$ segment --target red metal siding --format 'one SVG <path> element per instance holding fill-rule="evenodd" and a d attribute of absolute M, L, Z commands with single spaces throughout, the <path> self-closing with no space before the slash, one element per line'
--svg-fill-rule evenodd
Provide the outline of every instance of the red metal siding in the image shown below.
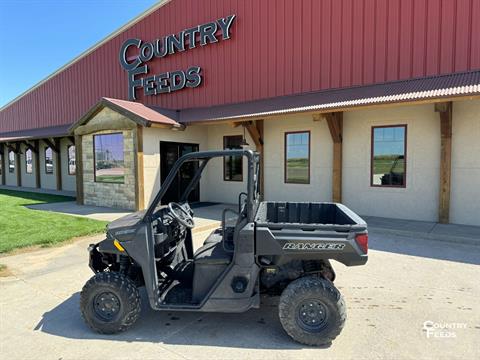
<path fill-rule="evenodd" d="M 73 123 L 103 96 L 127 100 L 127 75 L 118 62 L 118 52 L 123 40 L 133 37 L 150 40 L 231 14 L 237 15 L 232 31 L 232 39 L 193 49 L 149 62 L 149 72 L 153 74 L 187 68 L 193 64 L 202 67 L 203 83 L 200 87 L 163 95 L 145 97 L 138 91 L 139 102 L 174 109 L 211 106 L 334 88 L 368 84 L 476 69 L 480 68 L 480 21 L 480 2 L 475 0 L 220 0 L 173 0 L 0 112 L 0 132 L 51 126 Z"/>

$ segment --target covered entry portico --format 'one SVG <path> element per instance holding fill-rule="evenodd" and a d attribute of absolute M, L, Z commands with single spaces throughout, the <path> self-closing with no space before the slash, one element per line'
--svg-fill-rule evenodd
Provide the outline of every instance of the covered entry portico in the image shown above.
<path fill-rule="evenodd" d="M 70 128 L 70 132 L 74 134 L 77 147 L 78 160 L 76 164 L 77 178 L 77 202 L 81 204 L 123 208 L 121 209 L 139 210 L 145 208 L 144 183 L 144 145 L 143 134 L 145 128 L 168 129 L 182 130 L 183 126 L 174 120 L 175 112 L 168 112 L 160 113 L 141 104 L 115 99 L 103 98 L 86 114 Z"/>

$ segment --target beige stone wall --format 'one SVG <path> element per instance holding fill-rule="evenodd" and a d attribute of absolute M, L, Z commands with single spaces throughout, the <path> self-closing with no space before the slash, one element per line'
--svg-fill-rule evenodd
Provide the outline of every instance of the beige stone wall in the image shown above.
<path fill-rule="evenodd" d="M 49 146 L 43 141 L 39 141 L 39 150 L 40 166 L 41 188 L 55 190 L 57 189 L 56 178 L 56 167 L 58 166 L 57 162 L 57 158 L 52 149 L 53 161 L 53 172 L 49 174 L 46 173 L 45 162 L 45 151 Z"/>
<path fill-rule="evenodd" d="M 429 221 L 438 221 L 438 211 L 440 152 L 440 120 L 432 104 L 350 111 L 344 113 L 343 172 L 343 202 L 358 214 Z M 313 121 L 311 115 L 290 115 L 264 121 L 265 158 L 265 198 L 269 200 L 304 201 L 331 201 L 332 177 L 332 142 L 326 121 Z M 465 224 L 480 225 L 480 141 L 480 119 L 480 100 L 454 102 L 453 124 L 451 222 Z M 223 149 L 223 136 L 243 134 L 242 127 L 233 127 L 229 124 L 188 126 L 184 131 L 172 131 L 168 129 L 150 128 L 143 129 L 144 152 L 144 188 L 145 206 L 149 204 L 160 187 L 160 141 L 173 141 L 199 144 L 200 150 Z M 370 186 L 371 127 L 375 126 L 407 124 L 407 176 L 405 188 L 383 188 Z M 84 186 L 85 203 L 133 209 L 135 205 L 135 173 L 134 142 L 136 130 L 131 122 L 132 129 L 124 131 L 126 178 L 125 184 L 103 184 L 93 182 L 93 149 L 92 134 L 83 135 Z M 311 134 L 310 184 L 284 184 L 284 132 L 309 130 Z M 203 175 L 200 185 L 200 201 L 236 203 L 238 194 L 246 189 L 246 175 L 243 182 L 229 182 L 223 180 L 223 166 L 221 158 L 211 162 Z M 102 119 L 125 126 L 129 120 L 113 111 L 105 109 L 92 120 L 95 127 L 102 123 Z M 247 133 L 247 140 L 254 149 L 253 141 Z M 110 133 L 116 131 L 101 131 L 95 133 Z"/>
<path fill-rule="evenodd" d="M 13 186 L 17 186 L 17 176 L 16 172 L 18 169 L 19 164 L 15 163 L 15 171 L 12 173 L 9 172 L 9 159 L 8 154 L 9 156 L 9 151 L 7 147 L 5 145 L 4 149 L 4 153 L 5 161 L 4 160 L 5 168 L 5 177 L 6 185 Z"/>
<path fill-rule="evenodd" d="M 207 142 L 207 126 L 191 126 L 182 131 L 173 131 L 169 129 L 161 128 L 143 128 L 143 135 L 144 163 L 144 193 L 145 205 L 147 208 L 160 189 L 161 170 L 160 161 L 160 141 L 180 142 L 198 144 L 200 151 L 209 149 Z M 207 200 L 206 190 L 210 187 L 205 176 L 201 178 L 200 187 L 200 200 L 203 201 Z"/>
<path fill-rule="evenodd" d="M 225 181 L 223 173 L 223 158 L 211 159 L 207 166 L 204 177 L 208 185 L 205 191 L 205 195 L 208 200 L 213 202 L 238 203 L 238 193 L 247 191 L 247 162 L 245 157 L 243 161 L 243 181 Z M 208 150 L 223 150 L 223 136 L 243 135 L 243 129 L 241 126 L 233 128 L 229 123 L 219 125 L 207 125 L 208 133 Z M 255 144 L 246 130 L 246 139 L 250 146 L 245 148 L 255 150 Z"/>
<path fill-rule="evenodd" d="M 439 114 L 435 112 L 433 103 L 424 105 L 391 107 L 368 110 L 345 112 L 344 117 L 343 158 L 343 202 L 353 210 L 360 214 L 367 215 L 429 221 L 438 221 L 440 148 L 440 125 Z M 396 188 L 374 187 L 370 186 L 371 146 L 371 126 L 396 125 L 407 124 L 407 175 L 405 188 Z"/>
<path fill-rule="evenodd" d="M 450 218 L 450 222 L 454 223 L 480 226 L 480 100 L 471 100 L 469 101 L 461 101 L 453 103 L 452 144 L 452 178 Z"/>
<path fill-rule="evenodd" d="M 81 135 L 82 141 L 82 159 L 84 204 L 89 205 L 112 207 L 131 210 L 135 210 L 136 205 L 135 196 L 136 172 L 136 124 L 124 116 L 108 108 L 104 108 L 99 112 L 84 125 L 78 127 L 75 131 L 75 135 Z M 93 135 L 108 134 L 110 133 L 122 133 L 124 144 L 124 155 L 125 177 L 124 184 L 95 182 L 94 169 L 94 152 Z"/>
<path fill-rule="evenodd" d="M 266 198 L 273 200 L 291 200 L 306 201 L 313 198 L 319 201 L 331 201 L 331 170 L 332 144 L 327 124 L 320 122 L 313 122 L 311 116 L 305 115 L 299 115 L 265 121 L 265 170 Z M 144 153 L 145 203 L 149 204 L 160 187 L 160 160 L 159 147 L 160 141 L 170 141 L 192 143 L 198 143 L 200 150 L 223 150 L 223 137 L 230 135 L 243 135 L 243 127 L 233 127 L 229 124 L 218 125 L 202 125 L 190 126 L 184 131 L 173 131 L 166 129 L 156 129 L 150 128 L 144 129 Z M 311 184 L 285 184 L 283 179 L 284 131 L 298 131 L 301 130 L 311 130 Z M 201 201 L 236 203 L 240 192 L 246 191 L 247 175 L 247 162 L 243 163 L 244 179 L 240 182 L 223 180 L 223 162 L 220 158 L 211 160 L 202 177 L 200 185 L 200 197 Z M 246 140 L 251 145 L 246 147 L 255 151 L 255 144 L 246 131 Z"/>
<path fill-rule="evenodd" d="M 5 151 L 4 147 L 0 149 L 0 160 L 3 160 L 3 162 L 0 162 L 0 165 L 2 173 L 4 174 L 6 170 L 7 162 L 6 164 Z M 0 173 L 0 185 L 7 185 L 5 184 L 4 183 L 4 178 Z"/>
<path fill-rule="evenodd" d="M 331 201 L 332 175 L 332 158 L 333 154 L 331 138 L 326 121 L 313 121 L 311 115 L 300 114 L 284 116 L 270 120 L 264 121 L 265 180 L 265 199 L 269 200 L 292 201 Z M 310 131 L 310 184 L 300 184 L 284 183 L 285 133 L 294 131 Z"/>
<path fill-rule="evenodd" d="M 36 167 L 35 160 L 35 155 L 32 150 L 32 173 L 27 173 L 26 170 L 26 153 L 27 149 L 25 145 L 23 143 L 20 147 L 21 151 L 19 169 L 21 171 L 22 187 L 28 187 L 35 188 L 36 186 L 36 179 L 35 174 L 36 170 L 35 165 Z"/>
<path fill-rule="evenodd" d="M 71 144 L 69 139 L 63 138 L 65 139 L 61 139 L 60 145 L 61 157 L 61 167 L 62 185 L 62 189 L 68 191 L 76 191 L 76 175 L 70 175 L 68 172 L 68 148 Z"/>
<path fill-rule="evenodd" d="M 135 155 L 134 146 L 136 130 L 123 130 L 124 150 L 125 179 L 123 184 L 95 182 L 94 175 L 94 151 L 93 136 L 100 134 L 117 133 L 121 131 L 102 131 L 82 136 L 82 148 L 84 200 L 84 204 L 88 205 L 103 206 L 134 210 L 135 208 Z"/>

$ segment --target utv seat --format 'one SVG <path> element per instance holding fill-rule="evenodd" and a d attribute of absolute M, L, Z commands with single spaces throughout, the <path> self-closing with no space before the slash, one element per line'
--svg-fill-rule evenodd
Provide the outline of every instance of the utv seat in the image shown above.
<path fill-rule="evenodd" d="M 225 233 L 225 239 L 223 239 L 222 228 L 218 228 L 213 231 L 206 239 L 204 242 L 204 246 L 209 244 L 213 244 L 220 243 L 222 246 L 222 240 L 224 249 L 230 252 L 232 252 L 234 248 L 233 242 L 233 238 L 234 228 L 230 227 L 227 227 Z"/>
<path fill-rule="evenodd" d="M 192 291 L 192 302 L 199 304 L 205 297 L 214 284 L 232 261 L 233 253 L 225 250 L 222 241 L 205 244 L 194 253 L 194 271 Z M 221 233 L 219 235 L 221 239 Z"/>
<path fill-rule="evenodd" d="M 216 228 L 206 239 L 203 245 L 211 244 L 214 243 L 218 243 L 222 241 L 222 229 L 220 228 Z"/>
<path fill-rule="evenodd" d="M 227 265 L 231 262 L 232 258 L 232 253 L 225 250 L 222 243 L 221 238 L 221 233 L 219 234 L 220 240 L 218 241 L 212 241 L 204 245 L 195 252 L 194 257 L 194 263 L 197 264 L 220 265 Z M 212 240 L 218 240 L 217 238 Z"/>

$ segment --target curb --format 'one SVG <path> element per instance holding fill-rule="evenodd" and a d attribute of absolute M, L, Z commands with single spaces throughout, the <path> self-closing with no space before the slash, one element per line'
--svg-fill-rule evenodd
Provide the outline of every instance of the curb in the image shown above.
<path fill-rule="evenodd" d="M 417 232 L 404 230 L 400 230 L 385 228 L 380 227 L 368 226 L 368 232 L 379 233 L 401 236 L 406 237 L 414 237 L 422 239 L 437 241 L 446 242 L 450 243 L 457 244 L 473 245 L 480 246 L 480 239 L 466 237 L 437 234 L 421 232 Z"/>

